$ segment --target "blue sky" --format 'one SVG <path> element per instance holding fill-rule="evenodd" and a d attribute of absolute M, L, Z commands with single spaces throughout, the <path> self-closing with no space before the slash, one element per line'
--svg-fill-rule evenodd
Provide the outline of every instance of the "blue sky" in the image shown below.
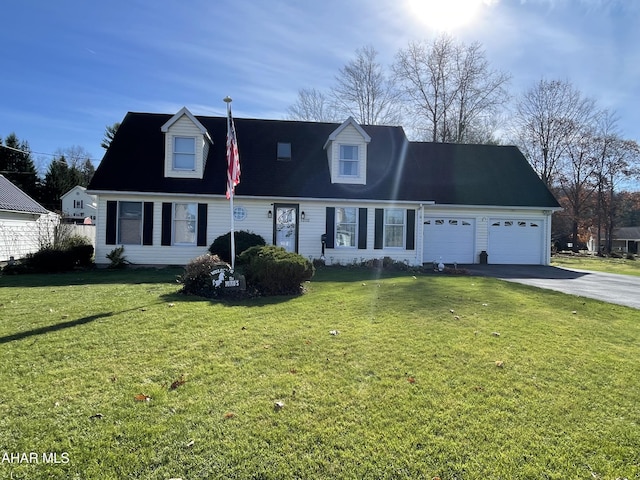
<path fill-rule="evenodd" d="M 390 66 L 397 51 L 413 40 L 432 40 L 442 28 L 464 42 L 480 41 L 493 68 L 512 74 L 511 91 L 514 95 L 532 86 L 540 78 L 569 80 L 581 91 L 617 113 L 623 136 L 640 141 L 640 2 L 633 0 L 335 0 L 311 1 L 289 0 L 122 0 L 101 1 L 69 0 L 48 1 L 25 0 L 6 2 L 2 8 L 3 24 L 0 30 L 0 96 L 0 138 L 14 131 L 20 139 L 28 141 L 40 168 L 52 158 L 44 154 L 72 146 L 85 147 L 97 164 L 104 152 L 100 145 L 106 126 L 122 119 L 127 111 L 175 113 L 184 105 L 197 115 L 225 115 L 224 95 L 233 96 L 234 117 L 282 119 L 301 88 L 328 89 L 340 67 L 353 58 L 356 49 L 371 44 L 379 53 L 379 62 Z M 458 8 L 454 14 L 433 10 L 445 4 Z"/>

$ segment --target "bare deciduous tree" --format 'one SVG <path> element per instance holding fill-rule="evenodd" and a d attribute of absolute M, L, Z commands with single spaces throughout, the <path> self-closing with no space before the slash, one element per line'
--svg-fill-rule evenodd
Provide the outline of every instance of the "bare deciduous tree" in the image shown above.
<path fill-rule="evenodd" d="M 287 112 L 287 118 L 291 120 L 325 122 L 334 122 L 339 120 L 337 115 L 327 96 L 320 91 L 314 88 L 308 89 L 300 89 L 295 103 L 288 107 Z"/>
<path fill-rule="evenodd" d="M 562 167 L 562 161 L 568 145 L 578 136 L 582 127 L 593 119 L 595 108 L 593 100 L 586 98 L 568 81 L 550 80 L 541 79 L 537 84 L 525 92 L 516 102 L 513 123 L 515 141 L 545 184 L 549 187 L 553 186 Z"/>
<path fill-rule="evenodd" d="M 336 78 L 336 83 L 331 89 L 331 95 L 338 112 L 342 113 L 344 117 L 351 116 L 360 124 L 369 125 L 384 124 L 391 125 L 400 123 L 400 106 L 397 93 L 392 80 L 385 76 L 382 65 L 376 61 L 378 53 L 371 45 L 356 50 L 356 58 L 341 68 Z"/>
<path fill-rule="evenodd" d="M 615 225 L 617 201 L 617 191 L 622 181 L 630 177 L 637 177 L 640 173 L 640 147 L 636 141 L 622 139 L 617 126 L 617 119 L 613 113 L 605 110 L 599 118 L 596 142 L 596 150 L 594 154 L 594 174 L 596 178 L 597 200 L 596 224 L 597 238 L 597 245 L 601 246 L 603 232 L 605 236 L 605 250 L 610 253 L 612 245 L 612 235 Z"/>
<path fill-rule="evenodd" d="M 510 80 L 510 75 L 491 69 L 479 42 L 468 45 L 455 41 L 451 36 L 444 34 L 430 43 L 420 42 L 411 42 L 407 48 L 399 50 L 393 68 L 395 76 L 418 122 L 417 128 L 422 129 L 424 138 L 436 142 L 452 142 L 463 143 L 480 136 L 473 130 L 486 128 L 508 99 L 506 88 Z M 486 131 L 480 137 L 487 137 Z"/>

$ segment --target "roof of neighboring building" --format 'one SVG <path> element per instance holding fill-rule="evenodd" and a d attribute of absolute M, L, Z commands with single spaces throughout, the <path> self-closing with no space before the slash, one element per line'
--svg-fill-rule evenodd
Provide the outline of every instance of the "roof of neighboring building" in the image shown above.
<path fill-rule="evenodd" d="M 42 214 L 50 213 L 47 210 L 21 190 L 0 173 L 0 210 L 25 213 Z"/>
<path fill-rule="evenodd" d="M 76 185 L 62 195 L 61 194 L 61 199 L 63 199 L 68 196 L 70 195 L 74 192 L 79 190 L 82 193 L 86 193 L 87 188 L 79 185 Z M 93 196 L 88 194 L 87 194 L 89 196 Z"/>
<path fill-rule="evenodd" d="M 617 228 L 613 230 L 613 238 L 617 240 L 640 240 L 640 226 L 635 226 L 631 227 L 623 227 Z"/>
<path fill-rule="evenodd" d="M 361 126 L 371 139 L 368 145 L 367 185 L 332 184 L 326 151 L 322 147 L 340 124 L 234 118 L 241 166 L 241 180 L 235 191 L 236 196 L 257 196 L 293 198 L 360 199 L 365 200 L 435 202 L 440 204 L 513 206 L 558 207 L 558 203 L 517 148 L 511 146 L 469 145 L 409 142 L 402 128 L 389 126 Z M 127 113 L 88 188 L 91 192 L 100 190 L 130 192 L 185 193 L 225 195 L 226 185 L 226 118 L 197 116 L 198 120 L 207 130 L 212 140 L 203 179 L 164 178 L 164 135 L 160 129 L 173 116 L 168 114 Z M 277 142 L 291 143 L 291 161 L 281 161 L 277 158 Z"/>

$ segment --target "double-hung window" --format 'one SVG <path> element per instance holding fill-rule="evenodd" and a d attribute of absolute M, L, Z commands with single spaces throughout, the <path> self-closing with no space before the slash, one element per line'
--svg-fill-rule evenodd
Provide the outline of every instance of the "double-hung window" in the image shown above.
<path fill-rule="evenodd" d="M 336 247 L 356 247 L 357 243 L 358 221 L 358 210 L 354 207 L 337 207 L 335 210 L 336 228 L 335 235 L 335 243 Z"/>
<path fill-rule="evenodd" d="M 183 137 L 177 136 L 173 138 L 173 169 L 178 170 L 182 170 L 195 171 L 195 137 Z"/>
<path fill-rule="evenodd" d="M 384 247 L 404 247 L 405 231 L 405 209 L 392 208 L 390 209 L 385 209 L 384 214 Z"/>
<path fill-rule="evenodd" d="M 117 241 L 119 244 L 142 245 L 142 223 L 143 217 L 142 202 L 119 202 L 118 221 L 118 239 Z"/>
<path fill-rule="evenodd" d="M 195 245 L 197 238 L 197 217 L 198 211 L 196 203 L 174 203 L 173 220 L 173 243 L 177 245 Z"/>
<path fill-rule="evenodd" d="M 340 147 L 339 175 L 349 177 L 357 177 L 359 174 L 359 162 L 358 145 L 347 145 L 341 144 Z"/>

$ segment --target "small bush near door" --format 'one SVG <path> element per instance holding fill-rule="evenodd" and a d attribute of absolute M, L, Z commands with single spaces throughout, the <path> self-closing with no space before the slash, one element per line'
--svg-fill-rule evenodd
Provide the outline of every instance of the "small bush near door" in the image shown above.
<path fill-rule="evenodd" d="M 241 269 L 246 279 L 247 287 L 253 288 L 263 295 L 293 295 L 302 293 L 302 284 L 311 279 L 315 271 L 313 264 L 302 256 L 296 253 L 291 253 L 280 247 L 270 245 L 270 246 L 258 246 L 250 248 L 240 255 L 238 265 Z"/>

